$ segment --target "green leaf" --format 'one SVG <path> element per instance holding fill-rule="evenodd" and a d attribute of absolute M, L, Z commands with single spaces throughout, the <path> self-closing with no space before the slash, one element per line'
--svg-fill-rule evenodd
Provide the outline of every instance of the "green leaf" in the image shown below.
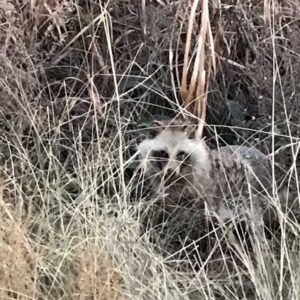
<path fill-rule="evenodd" d="M 245 115 L 245 106 L 240 103 L 236 101 L 228 101 L 227 104 L 228 109 L 231 116 L 232 117 L 235 124 L 235 125 L 239 125 L 240 124 L 244 121 Z"/>

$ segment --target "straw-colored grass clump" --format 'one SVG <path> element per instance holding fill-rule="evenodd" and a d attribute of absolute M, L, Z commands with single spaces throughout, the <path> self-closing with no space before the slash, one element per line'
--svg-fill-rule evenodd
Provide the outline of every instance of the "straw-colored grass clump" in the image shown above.
<path fill-rule="evenodd" d="M 300 300 L 299 167 L 300 88 L 298 82 L 300 75 L 299 3 L 295 1 L 191 1 L 145 0 L 77 1 L 72 0 L 10 1 L 0 0 L 0 167 L 2 182 L 0 186 L 0 299 L 26 299 L 173 300 L 218 299 Z M 281 184 L 274 185 L 269 197 L 274 217 L 262 235 L 247 237 L 247 230 L 232 222 L 223 226 L 213 226 L 204 220 L 197 223 L 197 212 L 189 207 L 178 207 L 180 219 L 187 223 L 183 226 L 174 215 L 165 223 L 165 211 L 160 207 L 139 170 L 135 148 L 144 133 L 140 125 L 148 124 L 153 118 L 179 115 L 198 120 L 199 128 L 197 138 L 205 138 L 211 148 L 232 144 L 254 146 L 269 156 L 283 173 Z"/>

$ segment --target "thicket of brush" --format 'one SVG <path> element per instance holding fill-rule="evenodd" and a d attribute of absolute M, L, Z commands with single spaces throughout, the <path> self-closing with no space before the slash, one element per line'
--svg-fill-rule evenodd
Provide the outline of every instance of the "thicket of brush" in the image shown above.
<path fill-rule="evenodd" d="M 277 225 L 265 236 L 255 237 L 250 246 L 234 236 L 231 228 L 208 228 L 202 220 L 194 225 L 197 215 L 187 216 L 188 224 L 173 223 L 165 232 L 163 227 L 154 228 L 151 216 L 157 212 L 136 168 L 135 146 L 140 136 L 139 125 L 158 115 L 191 114 L 183 108 L 180 91 L 191 2 L 162 0 L 60 1 L 55 0 L 23 1 L 0 0 L 0 172 L 0 299 L 276 299 L 300 299 L 299 210 L 299 171 L 300 75 L 299 2 L 290 0 L 240 1 L 209 1 L 208 9 L 211 32 L 206 44 L 207 59 L 214 44 L 215 73 L 206 74 L 207 90 L 207 124 L 203 132 L 212 147 L 229 143 L 253 145 L 267 153 L 277 153 L 274 157 L 285 171 L 287 192 L 293 191 L 293 201 L 285 205 L 285 197 L 279 199 L 276 185 L 270 198 L 277 218 Z M 199 5 L 195 16 L 190 49 L 196 49 L 196 38 L 201 30 L 201 10 Z M 202 65 L 207 71 L 214 63 L 208 58 Z M 185 240 L 184 229 L 191 227 L 194 233 Z M 190 57 L 196 54 L 191 50 Z"/>

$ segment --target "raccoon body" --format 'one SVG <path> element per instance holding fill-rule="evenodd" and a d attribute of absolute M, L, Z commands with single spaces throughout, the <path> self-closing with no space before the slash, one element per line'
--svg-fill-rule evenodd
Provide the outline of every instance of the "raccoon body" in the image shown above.
<path fill-rule="evenodd" d="M 178 121 L 166 120 L 164 121 L 156 121 L 152 124 L 153 136 L 141 142 L 137 148 L 141 161 L 141 167 L 145 176 L 150 182 L 152 189 L 169 208 L 180 205 L 184 202 L 198 203 L 198 207 L 208 207 L 209 211 L 215 214 L 223 221 L 243 215 L 246 219 L 251 215 L 258 219 L 263 214 L 268 202 L 268 192 L 272 185 L 269 159 L 262 153 L 256 149 L 236 146 L 227 146 L 212 150 L 208 147 L 204 140 L 195 139 L 195 125 Z"/>

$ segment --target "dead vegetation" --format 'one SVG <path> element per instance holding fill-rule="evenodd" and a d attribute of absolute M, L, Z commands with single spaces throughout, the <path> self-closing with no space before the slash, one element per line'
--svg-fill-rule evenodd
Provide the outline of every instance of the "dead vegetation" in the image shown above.
<path fill-rule="evenodd" d="M 0 257 L 1 261 L 0 272 L 0 299 L 7 299 L 13 298 L 20 299 L 30 299 L 34 298 L 36 290 L 35 287 L 35 266 L 36 268 L 34 252 L 28 241 L 28 233 L 24 225 L 17 210 L 5 203 L 5 199 L 3 196 L 4 185 L 1 177 L 0 190 L 0 241 Z"/>
<path fill-rule="evenodd" d="M 89 251 L 82 251 L 80 254 L 80 266 L 77 284 L 77 291 L 73 295 L 74 299 L 78 299 L 82 300 L 91 299 L 116 300 L 123 299 L 119 285 L 119 278 L 118 274 L 114 271 L 109 260 L 96 250 L 91 250 Z"/>
<path fill-rule="evenodd" d="M 139 0 L 117 1 L 0 1 L 0 165 L 4 180 L 1 191 L 0 258 L 0 299 L 267 299 L 299 299 L 299 174 L 300 72 L 299 1 L 200 1 L 191 20 L 191 12 L 198 1 Z M 159 116 L 194 113 L 204 119 L 206 106 L 206 124 L 203 133 L 212 147 L 227 144 L 253 145 L 266 153 L 276 153 L 275 158 L 286 174 L 283 184 L 289 204 L 281 203 L 276 192 L 281 187 L 274 187 L 273 203 L 278 222 L 255 249 L 250 249 L 232 228 L 211 228 L 201 220 L 197 222 L 197 215 L 192 207 L 180 208 L 186 212 L 170 223 L 153 226 L 154 217 L 158 218 L 156 206 L 135 169 L 136 161 L 132 157 L 139 134 L 139 125 Z M 196 97 L 203 108 L 187 109 Z M 204 15 L 200 3 L 207 4 Z"/>

